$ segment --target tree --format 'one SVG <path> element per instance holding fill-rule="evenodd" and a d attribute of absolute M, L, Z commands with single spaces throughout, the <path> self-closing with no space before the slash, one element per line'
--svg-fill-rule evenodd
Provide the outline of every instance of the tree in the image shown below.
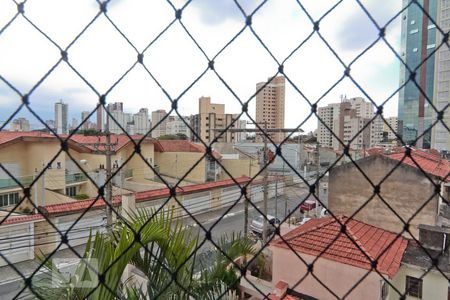
<path fill-rule="evenodd" d="M 248 239 L 233 235 L 230 242 L 225 237 L 218 242 L 222 251 L 216 249 L 213 254 L 215 260 L 209 264 L 209 268 L 202 267 L 201 271 L 196 273 L 195 268 L 199 263 L 196 250 L 199 243 L 198 235 L 193 235 L 191 229 L 184 227 L 180 220 L 175 220 L 172 213 L 164 212 L 155 215 L 153 210 L 144 210 L 134 213 L 127 224 L 121 222 L 110 232 L 96 235 L 89 238 L 82 260 L 77 266 L 73 275 L 67 280 L 50 260 L 45 265 L 48 272 L 41 278 L 33 278 L 32 285 L 32 290 L 45 300 L 68 299 L 155 299 L 188 299 L 192 296 L 196 299 L 212 299 L 225 295 L 230 299 L 236 299 L 234 293 L 239 282 L 237 274 L 229 258 L 233 260 L 243 255 L 254 254 L 253 243 Z M 125 269 L 129 264 L 133 265 L 143 273 L 147 280 L 145 286 L 132 279 L 122 280 Z M 93 286 L 83 286 L 82 282 L 90 282 L 93 272 L 95 277 L 101 276 L 105 280 Z"/>
<path fill-rule="evenodd" d="M 161 135 L 158 139 L 161 140 L 187 140 L 188 138 L 185 134 L 181 133 L 177 133 L 177 134 L 174 135 L 174 134 Z"/>

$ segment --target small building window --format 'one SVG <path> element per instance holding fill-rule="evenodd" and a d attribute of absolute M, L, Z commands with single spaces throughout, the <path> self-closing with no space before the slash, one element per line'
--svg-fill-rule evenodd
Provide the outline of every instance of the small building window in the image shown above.
<path fill-rule="evenodd" d="M 381 300 L 386 300 L 388 296 L 389 290 L 389 285 L 386 283 L 387 282 L 383 280 L 381 283 Z"/>
<path fill-rule="evenodd" d="M 406 276 L 406 295 L 407 295 L 421 299 L 422 297 L 422 279 L 417 278 L 409 276 Z"/>
<path fill-rule="evenodd" d="M 66 195 L 70 197 L 72 197 L 76 196 L 77 193 L 76 186 L 72 186 L 74 187 L 66 187 Z"/>
<path fill-rule="evenodd" d="M 17 192 L 13 193 L 11 193 L 0 195 L 0 207 L 11 206 L 15 205 L 19 203 L 19 193 Z"/>
<path fill-rule="evenodd" d="M 428 49 L 431 49 L 435 48 L 436 45 L 434 44 L 430 44 L 429 45 L 428 44 L 426 48 Z"/>
<path fill-rule="evenodd" d="M 410 23 L 412 25 L 414 25 L 416 23 L 415 20 L 411 20 Z"/>
<path fill-rule="evenodd" d="M 419 29 L 416 28 L 416 29 L 409 30 L 411 31 L 408 33 L 413 34 L 420 32 L 419 31 Z"/>

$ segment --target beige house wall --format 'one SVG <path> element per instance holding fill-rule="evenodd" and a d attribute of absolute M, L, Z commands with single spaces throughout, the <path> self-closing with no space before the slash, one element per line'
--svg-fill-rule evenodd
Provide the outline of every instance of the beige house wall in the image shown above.
<path fill-rule="evenodd" d="M 332 294 L 310 274 L 303 279 L 303 281 L 294 287 L 307 272 L 307 267 L 291 250 L 277 247 L 270 247 L 273 253 L 273 265 L 272 282 L 274 285 L 281 280 L 289 284 L 289 287 L 300 293 L 305 294 L 322 300 L 335 299 L 337 298 Z M 341 299 L 368 271 L 368 270 L 355 267 L 323 258 L 319 258 L 314 264 L 313 272 L 315 276 Z M 376 272 L 372 272 L 344 299 L 357 300 L 380 300 L 380 295 L 382 278 Z M 306 263 L 311 263 L 316 257 L 298 252 Z"/>
<path fill-rule="evenodd" d="M 175 152 L 155 152 L 155 163 L 159 168 L 159 172 L 164 175 L 175 178 L 180 178 L 186 174 L 197 162 L 204 155 L 201 153 Z M 202 183 L 206 181 L 206 172 L 205 159 L 203 158 L 195 168 L 186 176 L 184 180 L 189 181 L 195 183 Z"/>
<path fill-rule="evenodd" d="M 417 169 L 407 166 L 401 165 L 381 184 L 380 193 L 381 197 L 405 220 L 409 220 L 434 193 L 434 187 L 426 177 Z M 330 170 L 329 181 L 329 209 L 335 214 L 351 215 L 367 201 L 373 194 L 373 188 L 360 171 L 351 163 Z M 403 231 L 403 224 L 384 202 L 377 195 L 361 210 L 353 217 L 358 220 L 396 233 Z M 382 156 L 373 156 L 358 161 L 359 166 L 371 181 L 377 184 L 394 168 L 396 162 Z M 436 225 L 438 208 L 438 197 L 434 196 L 410 222 L 410 230 L 418 239 L 418 224 Z"/>
<path fill-rule="evenodd" d="M 423 277 L 422 288 L 422 299 L 447 299 L 448 295 L 449 284 L 447 279 L 440 273 L 438 271 L 432 270 Z M 412 276 L 410 277 L 420 278 L 424 275 L 425 271 L 418 269 L 417 267 L 405 265 L 402 265 L 393 280 L 392 283 L 401 293 L 405 293 L 406 281 L 406 276 Z M 399 294 L 394 290 L 390 286 L 389 300 L 395 300 L 399 299 Z M 405 300 L 412 300 L 418 298 L 407 296 Z"/>
<path fill-rule="evenodd" d="M 224 159 L 220 162 L 226 170 L 234 177 L 232 178 L 237 178 L 243 176 L 247 176 L 252 177 L 258 173 L 260 169 L 258 162 L 256 160 L 244 159 Z M 222 169 L 220 179 L 228 179 L 231 177 Z"/>

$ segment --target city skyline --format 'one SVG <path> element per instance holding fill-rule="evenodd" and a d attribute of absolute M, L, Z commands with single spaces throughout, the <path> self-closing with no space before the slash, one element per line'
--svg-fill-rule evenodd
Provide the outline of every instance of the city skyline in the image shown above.
<path fill-rule="evenodd" d="M 69 60 L 101 94 L 117 80 L 136 56 L 121 37 L 113 34 L 107 39 L 100 33 L 112 30 L 102 18 L 68 52 Z M 176 25 L 162 38 L 144 54 L 144 61 L 154 73 L 172 99 L 176 98 L 194 79 L 207 63 L 180 27 Z M 215 69 L 244 102 L 254 94 L 254 85 L 277 73 L 278 67 L 247 28 L 242 35 L 215 61 Z M 284 66 L 284 71 L 308 99 L 315 101 L 343 74 L 344 68 L 315 34 Z M 291 51 L 312 31 L 312 24 L 296 3 L 280 4 L 270 1 L 254 17 L 252 25 L 280 62 Z M 242 26 L 243 21 L 239 11 L 234 4 L 214 3 L 202 3 L 187 6 L 183 19 L 209 57 L 218 51 Z M 320 31 L 332 45 L 347 64 L 377 37 L 377 31 L 357 5 L 344 2 L 334 13 L 321 20 Z M 98 97 L 63 62 L 30 97 L 31 108 L 48 120 L 53 101 L 61 98 L 71 106 L 74 112 L 92 110 L 98 101 Z M 399 64 L 393 53 L 380 41 L 352 66 L 352 74 L 375 102 L 382 103 L 398 86 Z M 36 56 L 25 60 L 24 64 L 34 63 L 35 68 L 24 77 L 23 66 L 13 58 L 22 54 L 16 49 L 25 49 L 18 40 L 10 41 L 8 34 L 19 34 L 25 37 L 32 32 L 26 25 L 16 25 L 2 35 L 0 49 L 12 57 L 11 62 L 0 60 L 2 74 L 21 90 L 26 91 L 43 74 L 58 55 L 47 41 L 33 33 L 30 37 L 36 44 Z M 111 92 L 107 98 L 108 103 L 122 101 L 134 112 L 144 106 L 151 111 L 159 109 L 170 110 L 170 102 L 139 64 Z M 241 112 L 241 104 L 210 70 L 180 100 L 178 104 L 180 115 L 194 115 L 195 101 L 202 95 L 211 96 L 218 103 L 226 104 L 233 112 Z M 122 17 L 118 13 L 134 7 L 132 3 L 118 2 L 109 7 L 108 12 L 140 50 L 173 16 L 172 8 L 163 5 L 153 10 L 154 17 L 147 27 L 151 31 L 143 38 L 139 38 L 141 24 L 123 21 L 131 19 L 125 13 Z M 67 18 L 68 30 L 64 34 L 52 31 L 52 18 L 40 23 L 58 43 L 65 45 L 97 8 L 95 5 L 88 4 L 73 9 L 73 16 Z M 286 118 L 285 127 L 296 127 L 311 112 L 308 104 L 288 82 L 286 88 Z M 0 120 L 5 120 L 21 102 L 8 86 L 0 83 Z M 383 24 L 400 8 L 400 3 L 391 3 L 381 8 L 373 1 L 363 1 L 376 20 Z M 333 102 L 342 94 L 362 96 L 362 92 L 346 79 L 318 104 L 323 105 Z M 400 21 L 398 16 L 386 31 L 386 39 L 399 51 Z M 306 8 L 315 19 L 327 12 L 325 8 L 334 4 L 330 1 L 321 5 L 307 4 Z M 396 115 L 397 103 L 395 94 L 384 109 L 386 116 Z M 357 22 L 361 32 L 357 36 L 348 37 L 342 34 L 348 30 Z M 304 127 L 306 131 L 314 130 L 316 118 L 310 118 Z M 248 11 L 256 7 L 257 1 L 247 1 L 243 8 Z M 254 116 L 255 98 L 249 104 L 250 115 Z M 183 52 L 168 46 L 175 40 Z M 295 38 L 291 33 L 291 27 L 298 28 Z M 101 47 L 86 47 L 86 43 L 93 45 L 104 43 Z M 4 4 L 5 16 L 12 8 Z M 36 61 L 44 52 L 48 55 L 41 61 Z M 14 47 L 5 49 L 1 46 L 8 43 Z M 146 11 L 142 7 L 132 11 Z M 117 62 L 110 66 L 111 59 Z M 43 4 L 39 9 L 47 10 Z M 249 49 L 237 55 L 243 49 Z"/>

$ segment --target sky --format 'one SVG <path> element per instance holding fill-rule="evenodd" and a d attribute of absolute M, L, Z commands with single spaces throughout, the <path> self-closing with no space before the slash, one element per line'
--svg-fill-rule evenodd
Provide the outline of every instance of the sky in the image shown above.
<path fill-rule="evenodd" d="M 241 103 L 251 98 L 256 90 L 256 83 L 264 81 L 277 73 L 278 65 L 249 28 L 245 28 L 245 18 L 233 0 L 194 0 L 186 6 L 182 13 L 181 22 L 211 60 L 240 30 L 244 31 L 214 59 L 215 70 L 234 93 L 228 89 L 213 71 L 208 71 L 192 86 L 193 81 L 204 72 L 208 65 L 208 61 L 177 20 L 155 41 L 147 47 L 175 18 L 174 8 L 166 1 L 130 0 L 112 0 L 108 6 L 107 15 L 133 45 L 129 44 L 104 15 L 100 16 L 67 51 L 69 64 L 100 94 L 107 93 L 106 102 L 124 102 L 124 111 L 136 113 L 142 106 L 151 110 L 170 109 L 171 103 L 154 79 L 160 84 L 172 99 L 179 98 L 178 110 L 182 116 L 198 113 L 198 97 L 209 95 L 214 103 L 225 103 L 226 113 L 241 113 Z M 23 94 L 31 92 L 29 99 L 31 108 L 45 120 L 54 118 L 54 103 L 60 99 L 69 104 L 69 120 L 80 117 L 81 111 L 93 110 L 98 101 L 98 96 L 67 63 L 61 62 L 36 88 L 32 89 L 60 59 L 60 50 L 20 15 L 0 36 L 0 75 Z M 341 94 L 348 97 L 365 96 L 351 80 L 346 78 L 323 97 L 324 93 L 338 81 L 345 69 L 316 32 L 284 62 L 284 72 L 292 83 L 286 82 L 285 128 L 297 127 L 309 115 L 310 107 L 307 100 L 313 103 L 320 99 L 318 106 L 340 101 Z M 300 3 L 314 21 L 320 18 L 338 1 L 326 0 L 268 0 L 252 17 L 252 28 L 278 61 L 282 63 L 313 31 L 313 23 L 301 8 Z M 320 33 L 346 65 L 379 37 L 377 29 L 355 0 L 343 0 L 319 22 Z M 92 0 L 28 0 L 25 5 L 25 16 L 62 48 L 66 48 L 100 10 L 98 4 Z M 380 104 L 393 94 L 385 107 L 385 116 L 397 116 L 397 105 L 399 78 L 399 61 L 383 41 L 379 41 L 351 66 L 351 75 L 373 101 Z M 381 6 L 378 0 L 360 0 L 381 27 L 401 10 L 401 1 L 385 0 Z M 21 98 L 4 82 L 0 80 L 0 121 L 7 119 L 21 103 Z M 386 39 L 398 52 L 400 47 L 400 15 L 386 27 Z M 4 27 L 18 10 L 13 1 L 0 1 L 0 28 Z M 249 14 L 262 2 L 257 0 L 239 0 L 241 7 Z M 137 61 L 137 53 L 133 46 L 140 52 L 144 51 L 144 67 L 138 64 L 120 81 L 121 76 Z M 311 117 L 301 127 L 307 132 L 317 128 L 317 119 Z M 39 121 L 23 109 L 17 116 L 26 116 L 35 127 Z M 255 117 L 255 98 L 249 104 L 249 115 Z M 173 7 L 184 7 L 185 1 L 172 0 Z"/>

